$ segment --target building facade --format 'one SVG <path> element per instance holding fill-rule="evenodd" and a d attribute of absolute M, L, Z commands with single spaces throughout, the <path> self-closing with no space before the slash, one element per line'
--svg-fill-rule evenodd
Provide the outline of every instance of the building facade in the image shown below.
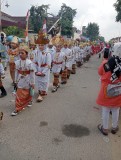
<path fill-rule="evenodd" d="M 21 17 L 17 17 L 9 15 L 3 12 L 0 14 L 2 14 L 1 18 L 2 28 L 5 28 L 11 26 L 15 26 L 19 28 L 24 29 L 26 28 L 26 17 L 25 16 Z"/>

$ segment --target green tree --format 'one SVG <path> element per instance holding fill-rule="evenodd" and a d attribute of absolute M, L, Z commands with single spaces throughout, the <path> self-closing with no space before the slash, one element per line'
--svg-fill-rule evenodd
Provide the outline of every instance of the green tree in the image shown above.
<path fill-rule="evenodd" d="M 98 24 L 94 23 L 89 23 L 86 29 L 86 36 L 92 41 L 97 40 L 99 36 L 99 28 Z"/>
<path fill-rule="evenodd" d="M 87 37 L 87 30 L 86 26 L 83 26 L 82 29 L 82 36 Z"/>
<path fill-rule="evenodd" d="M 117 0 L 116 3 L 114 3 L 115 10 L 117 11 L 116 21 L 119 22 L 121 22 L 121 0 Z"/>
<path fill-rule="evenodd" d="M 3 30 L 6 34 L 7 35 L 14 35 L 19 37 L 23 37 L 24 35 L 24 31 L 21 29 L 15 26 L 10 26 L 8 27 L 3 29 Z"/>
<path fill-rule="evenodd" d="M 76 14 L 76 9 L 72 9 L 71 7 L 67 6 L 65 5 L 67 4 L 63 4 L 61 7 L 61 9 L 58 14 L 59 17 L 60 15 L 61 19 L 60 23 L 61 27 L 61 34 L 66 36 L 69 37 L 73 36 L 73 20 Z"/>
<path fill-rule="evenodd" d="M 98 39 L 103 42 L 105 42 L 105 38 L 103 36 L 99 36 Z"/>
<path fill-rule="evenodd" d="M 39 6 L 32 6 L 30 10 L 30 21 L 29 19 L 30 28 L 32 29 L 37 33 L 42 27 L 44 19 L 47 18 L 47 9 L 49 9 L 49 5 L 43 5 Z"/>

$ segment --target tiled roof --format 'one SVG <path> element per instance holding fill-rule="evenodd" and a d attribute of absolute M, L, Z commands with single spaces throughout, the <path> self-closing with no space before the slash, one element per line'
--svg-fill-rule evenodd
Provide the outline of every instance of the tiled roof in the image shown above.
<path fill-rule="evenodd" d="M 23 28 L 24 29 L 26 25 L 26 19 L 25 21 L 26 17 L 15 17 L 7 14 L 3 12 L 2 13 L 2 26 L 5 27 L 12 25 L 10 26 L 16 26 L 20 28 Z"/>
<path fill-rule="evenodd" d="M 25 29 L 26 27 L 26 16 L 12 16 L 3 12 L 2 13 L 2 27 L 14 26 L 18 26 L 17 27 Z M 57 16 L 53 17 L 47 17 L 47 30 L 49 30 L 58 19 L 60 17 L 55 17 Z"/>

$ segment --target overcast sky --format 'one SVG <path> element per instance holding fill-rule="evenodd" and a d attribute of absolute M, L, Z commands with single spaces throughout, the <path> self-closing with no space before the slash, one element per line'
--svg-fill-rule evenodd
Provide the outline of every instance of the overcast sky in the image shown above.
<path fill-rule="evenodd" d="M 121 23 L 119 23 L 115 22 L 116 12 L 114 6 L 113 8 L 113 4 L 117 1 L 115 0 L 6 0 L 0 0 L 3 1 L 2 6 L 2 11 L 14 16 L 25 16 L 27 12 L 27 10 L 31 8 L 32 5 L 36 5 L 38 6 L 44 4 L 50 4 L 50 9 L 47 11 L 56 15 L 58 15 L 57 14 L 61 7 L 62 3 L 64 3 L 74 9 L 77 9 L 77 14 L 74 20 L 74 26 L 81 30 L 82 26 L 88 26 L 86 25 L 90 22 L 94 22 L 98 24 L 100 28 L 100 35 L 104 36 L 106 40 L 108 40 L 112 38 L 112 37 L 121 36 Z M 6 8 L 5 5 L 7 1 L 10 6 L 11 7 Z"/>

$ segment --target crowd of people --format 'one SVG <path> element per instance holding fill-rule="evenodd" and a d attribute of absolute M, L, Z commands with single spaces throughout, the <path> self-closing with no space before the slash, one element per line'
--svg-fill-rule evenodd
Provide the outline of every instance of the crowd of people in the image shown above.
<path fill-rule="evenodd" d="M 5 71 L 7 67 L 7 64 L 9 64 L 10 76 L 11 76 L 12 84 L 14 87 L 14 92 L 16 96 L 15 105 L 15 110 L 10 115 L 15 116 L 27 106 L 32 106 L 32 98 L 34 95 L 34 91 L 36 87 L 38 91 L 37 103 L 43 101 L 44 97 L 47 96 L 50 79 L 50 72 L 52 72 L 53 78 L 53 83 L 52 92 L 56 92 L 60 86 L 60 84 L 66 84 L 71 74 L 76 74 L 76 66 L 80 67 L 84 62 L 89 60 L 90 56 L 102 50 L 102 46 L 98 47 L 98 51 L 94 47 L 91 42 L 81 43 L 77 40 L 76 41 L 69 39 L 65 39 L 60 36 L 56 36 L 48 40 L 44 33 L 41 30 L 38 34 L 38 38 L 30 37 L 29 44 L 25 43 L 19 43 L 19 37 L 13 36 L 10 41 L 0 45 L 4 45 L 5 49 L 1 50 L 0 61 L 1 61 L 0 66 L 0 87 L 1 93 L 0 98 L 7 96 L 7 92 L 2 82 L 5 77 Z"/>
<path fill-rule="evenodd" d="M 97 104 L 102 107 L 102 124 L 99 124 L 98 127 L 99 131 L 104 135 L 108 135 L 109 129 L 108 120 L 109 122 L 109 114 L 112 113 L 112 127 L 111 131 L 114 135 L 119 129 L 118 124 L 119 115 L 119 111 L 121 106 L 121 69 L 121 43 L 116 43 L 113 48 L 113 50 L 109 50 L 111 49 L 109 45 L 105 46 L 101 43 L 95 45 L 91 42 L 81 43 L 77 40 L 68 39 L 58 35 L 54 37 L 49 40 L 44 33 L 40 31 L 37 38 L 33 37 L 30 38 L 29 43 L 19 43 L 19 38 L 15 36 L 12 37 L 10 41 L 1 43 L 0 54 L 0 87 L 1 93 L 0 98 L 7 96 L 7 92 L 2 82 L 5 77 L 5 73 L 7 69 L 7 65 L 9 65 L 10 76 L 14 90 L 13 94 L 15 94 L 15 110 L 11 114 L 11 116 L 16 116 L 20 112 L 27 106 L 32 106 L 34 93 L 36 88 L 38 92 L 38 96 L 36 100 L 38 103 L 43 101 L 45 96 L 47 96 L 50 79 L 50 74 L 54 75 L 53 76 L 53 80 L 52 93 L 57 92 L 61 83 L 62 85 L 66 84 L 71 75 L 72 74 L 76 74 L 76 67 L 80 67 L 85 62 L 89 60 L 91 55 L 99 53 L 99 59 L 103 53 L 103 60 L 101 64 L 98 69 L 98 72 L 101 80 L 101 84 L 100 91 L 96 100 Z M 2 121 L 3 114 L 1 111 L 0 118 Z"/>

